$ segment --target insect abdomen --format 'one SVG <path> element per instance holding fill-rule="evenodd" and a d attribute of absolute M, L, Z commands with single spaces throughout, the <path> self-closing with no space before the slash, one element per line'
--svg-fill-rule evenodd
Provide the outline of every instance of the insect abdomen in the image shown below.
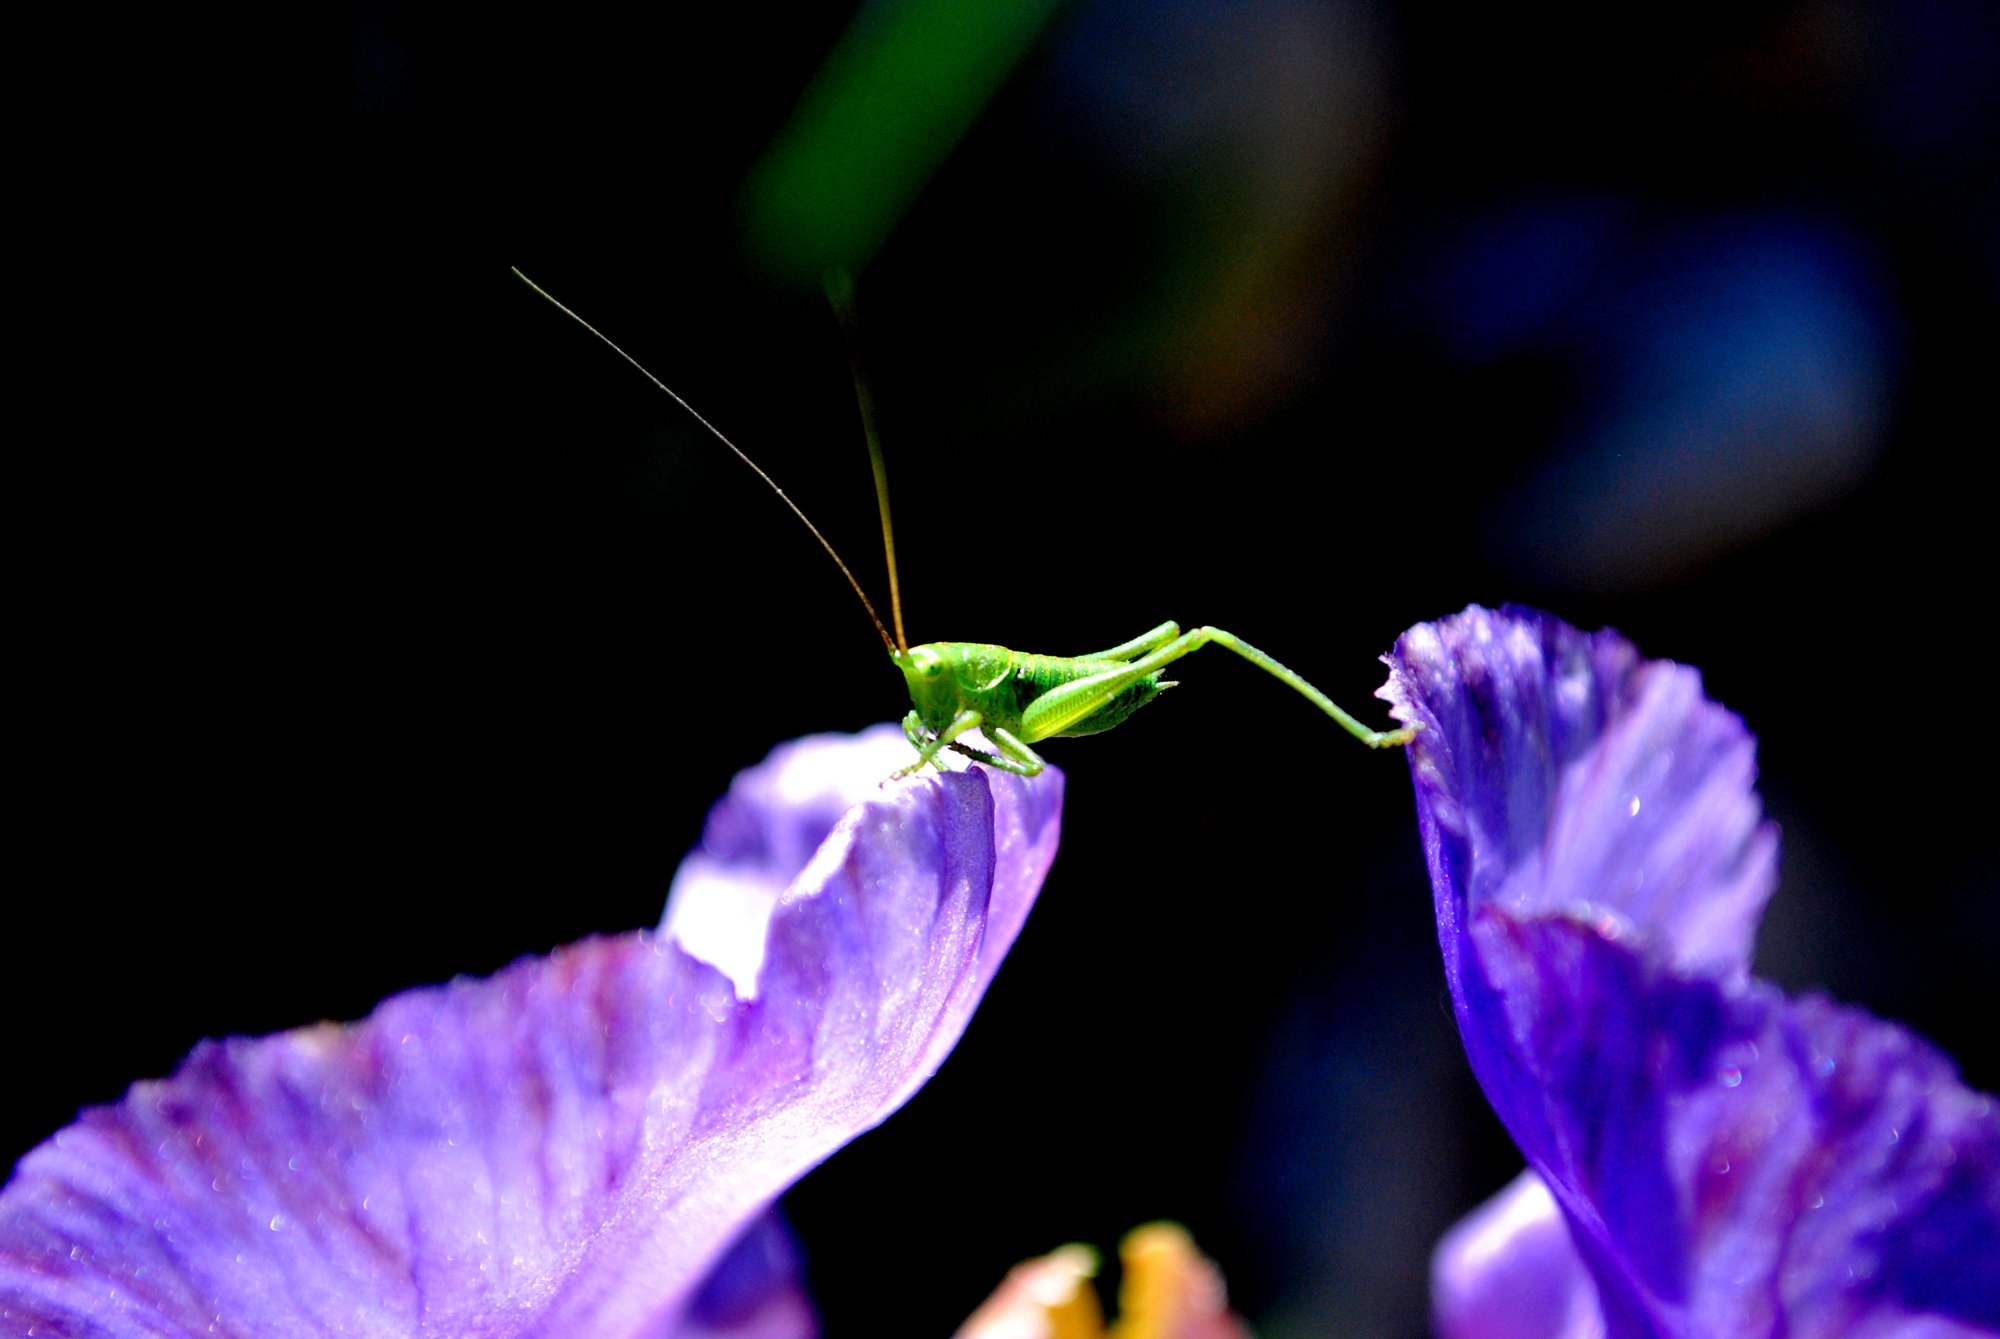
<path fill-rule="evenodd" d="M 1049 690 L 1115 667 L 1107 662 L 1095 662 L 1055 656 L 1010 652 L 1012 673 L 1009 685 L 1016 712 L 1024 711 L 1031 703 Z"/>
<path fill-rule="evenodd" d="M 1022 712 L 1037 698 L 1051 689 L 1123 667 L 1120 662 L 1076 659 L 1015 652 L 1014 684 L 1016 712 Z M 1113 728 L 1154 697 L 1160 690 L 1158 675 L 1147 675 L 1106 700 L 1096 711 L 1057 732 L 1057 737 L 1071 737 L 1097 733 Z"/>

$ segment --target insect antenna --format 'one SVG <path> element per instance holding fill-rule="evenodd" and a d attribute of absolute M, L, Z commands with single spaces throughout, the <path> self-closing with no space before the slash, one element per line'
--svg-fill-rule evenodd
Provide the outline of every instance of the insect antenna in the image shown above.
<path fill-rule="evenodd" d="M 908 649 L 900 600 L 900 583 L 893 536 L 885 461 L 879 438 L 871 389 L 865 373 L 853 300 L 854 292 L 852 277 L 845 270 L 833 270 L 826 277 L 826 290 L 845 338 L 858 406 L 870 459 L 882 529 L 896 641 L 904 650 Z"/>
<path fill-rule="evenodd" d="M 856 578 L 831 544 L 800 508 L 764 470 L 685 400 L 613 341 L 523 273 L 518 267 L 510 267 L 513 273 L 535 292 L 593 335 L 665 393 L 741 460 L 767 484 L 811 533 L 845 577 L 892 655 L 899 653 L 898 640 L 892 639 Z M 878 490 L 886 488 L 878 467 Z M 886 504 L 884 500 L 884 524 L 887 525 Z M 891 562 L 893 592 L 893 552 Z"/>

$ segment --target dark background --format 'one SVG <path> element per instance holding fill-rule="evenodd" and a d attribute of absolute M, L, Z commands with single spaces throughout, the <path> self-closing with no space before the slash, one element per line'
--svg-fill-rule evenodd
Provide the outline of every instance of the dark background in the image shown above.
<path fill-rule="evenodd" d="M 1075 653 L 1174 618 L 1238 631 L 1373 720 L 1379 656 L 1403 627 L 1477 601 L 1534 603 L 1694 665 L 1761 738 L 1765 804 L 1784 828 L 1784 880 L 1761 938 L 1760 971 L 1906 1021 L 1953 1052 L 1975 1085 L 2000 1088 L 1990 971 L 2000 949 L 1991 819 L 1990 454 L 2000 227 L 1994 172 L 1995 11 L 1981 0 L 1488 11 L 1278 0 L 1080 0 L 1062 10 L 861 272 L 861 319 L 889 450 L 911 635 Z M 746 183 L 851 14 L 585 6 L 470 22 L 380 3 L 337 12 L 299 47 L 236 31 L 59 107 L 108 150 L 57 161 L 24 277 L 51 298 L 26 356 L 19 624 L 23 857 L 9 893 L 5 1157 L 210 1037 L 362 1015 L 384 994 L 655 920 L 672 868 L 730 775 L 779 740 L 901 716 L 902 687 L 837 574 L 765 491 L 660 395 L 506 273 L 516 263 L 610 333 L 757 456 L 881 591 L 875 517 L 839 336 L 822 302 L 749 237 Z M 829 1335 L 948 1332 L 1018 1258 L 1164 1216 L 1189 1224 L 1262 1334 L 1421 1335 L 1427 1253 L 1439 1232 L 1519 1167 L 1457 1051 L 1402 760 L 1367 754 L 1247 665 L 1213 651 L 1180 666 L 1181 689 L 1112 736 L 1049 746 L 1070 783 L 1062 856 L 1023 938 L 951 1062 L 902 1113 L 810 1176 L 789 1199 Z"/>

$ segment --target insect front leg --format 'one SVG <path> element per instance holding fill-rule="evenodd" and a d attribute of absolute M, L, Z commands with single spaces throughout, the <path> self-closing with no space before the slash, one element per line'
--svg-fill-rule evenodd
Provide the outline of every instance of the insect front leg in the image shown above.
<path fill-rule="evenodd" d="M 904 720 L 905 734 L 917 748 L 919 756 L 916 762 L 893 773 L 891 779 L 898 779 L 914 774 L 927 764 L 932 764 L 938 751 L 953 744 L 960 735 L 979 727 L 983 717 L 978 711 L 963 710 L 934 738 L 925 739 L 922 734 L 922 722 L 918 712 L 913 710 Z"/>

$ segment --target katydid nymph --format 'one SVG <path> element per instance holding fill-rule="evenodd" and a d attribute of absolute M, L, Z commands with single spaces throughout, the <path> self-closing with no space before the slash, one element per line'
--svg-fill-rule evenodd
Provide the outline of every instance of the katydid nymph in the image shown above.
<path fill-rule="evenodd" d="M 1291 669 L 1231 633 L 1207 625 L 1184 632 L 1172 621 L 1105 650 L 1077 656 L 1036 655 L 989 644 L 954 642 L 909 645 L 904 631 L 885 468 L 870 395 L 855 351 L 850 288 L 842 276 L 829 282 L 829 293 L 849 339 L 862 422 L 874 477 L 888 569 L 894 636 L 883 623 L 854 574 L 815 525 L 763 469 L 678 394 L 601 332 L 515 268 L 515 275 L 635 368 L 746 464 L 779 496 L 830 556 L 857 595 L 907 685 L 913 705 L 902 726 L 918 757 L 894 776 L 914 774 L 946 749 L 1020 776 L 1035 776 L 1046 765 L 1033 746 L 1045 739 L 1103 733 L 1124 721 L 1174 682 L 1159 677 L 1169 665 L 1208 644 L 1222 645 L 1289 686 L 1371 749 L 1404 745 L 1413 737 L 1414 727 L 1385 731 L 1368 728 Z M 963 741 L 974 730 L 991 746 L 989 752 Z"/>

